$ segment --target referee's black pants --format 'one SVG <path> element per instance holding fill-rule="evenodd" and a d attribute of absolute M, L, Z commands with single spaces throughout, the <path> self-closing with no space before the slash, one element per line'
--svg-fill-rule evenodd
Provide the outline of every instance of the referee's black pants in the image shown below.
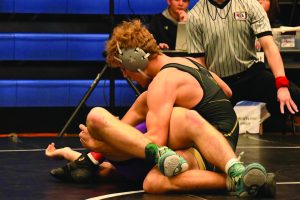
<path fill-rule="evenodd" d="M 232 89 L 233 95 L 231 99 L 232 104 L 234 105 L 238 102 L 244 100 L 252 101 L 263 102 L 267 104 L 267 108 L 271 115 L 272 116 L 276 116 L 284 120 L 289 112 L 285 107 L 285 115 L 280 114 L 280 106 L 277 100 L 277 90 L 275 84 L 275 78 L 271 72 L 271 71 L 267 69 L 264 63 L 259 62 L 254 64 L 247 70 L 238 74 L 227 77 L 222 78 L 229 86 Z M 290 82 L 289 90 L 292 98 L 297 105 L 300 110 L 300 88 L 296 85 L 294 83 Z"/>

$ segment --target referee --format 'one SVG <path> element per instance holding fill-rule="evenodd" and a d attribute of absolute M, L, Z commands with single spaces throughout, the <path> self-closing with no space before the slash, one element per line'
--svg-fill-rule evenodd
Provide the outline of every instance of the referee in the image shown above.
<path fill-rule="evenodd" d="M 300 91 L 299 87 L 292 83 L 286 78 L 282 59 L 278 48 L 274 42 L 272 35 L 271 27 L 266 13 L 257 0 L 201 0 L 189 11 L 187 26 L 188 27 L 187 34 L 188 51 L 192 56 L 197 58 L 200 62 L 221 77 L 231 88 L 233 92 L 232 101 L 234 105 L 239 101 L 244 100 L 265 102 L 270 113 L 276 115 L 283 116 L 286 107 L 291 114 L 296 114 L 298 111 L 297 105 L 300 106 Z M 255 46 L 255 40 L 257 37 L 263 49 L 272 73 L 266 69 L 265 64 L 259 61 L 256 55 Z"/>

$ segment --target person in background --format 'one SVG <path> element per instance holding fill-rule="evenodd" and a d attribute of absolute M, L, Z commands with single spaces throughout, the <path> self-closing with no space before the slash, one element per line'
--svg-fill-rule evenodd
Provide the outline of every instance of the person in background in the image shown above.
<path fill-rule="evenodd" d="M 197 57 L 199 62 L 210 70 L 214 72 L 226 82 L 232 90 L 233 94 L 231 100 L 234 106 L 238 102 L 244 100 L 263 102 L 267 103 L 267 108 L 272 115 L 281 118 L 283 123 L 286 116 L 283 114 L 297 114 L 300 103 L 300 91 L 299 87 L 289 81 L 285 74 L 283 62 L 278 48 L 273 40 L 271 28 L 267 14 L 257 0 L 249 0 L 245 1 L 233 0 L 204 0 L 199 2 L 188 12 L 187 31 L 188 52 L 192 57 Z M 269 68 L 266 68 L 266 64 L 259 61 L 256 54 L 255 43 L 257 37 L 265 55 Z"/>
<path fill-rule="evenodd" d="M 276 28 L 280 26 L 281 25 L 280 21 L 278 17 L 279 17 L 280 10 L 279 7 L 278 0 L 258 0 L 258 2 L 262 5 L 264 9 L 267 13 L 270 23 L 272 28 Z"/>
<path fill-rule="evenodd" d="M 258 1 L 262 6 L 263 8 L 266 12 L 272 28 L 277 28 L 281 26 L 281 23 L 279 19 L 278 20 L 279 11 L 279 7 L 278 0 L 258 0 Z M 257 39 L 255 45 L 256 47 L 257 52 L 262 51 L 261 46 L 258 40 Z"/>
<path fill-rule="evenodd" d="M 187 20 L 187 10 L 189 6 L 190 2 L 190 0 L 167 0 L 168 6 L 162 13 L 157 14 L 153 16 L 149 25 L 149 30 L 153 35 L 159 45 L 160 49 L 165 49 L 174 50 L 175 48 L 176 36 L 177 30 L 177 26 L 178 22 L 186 22 Z"/>

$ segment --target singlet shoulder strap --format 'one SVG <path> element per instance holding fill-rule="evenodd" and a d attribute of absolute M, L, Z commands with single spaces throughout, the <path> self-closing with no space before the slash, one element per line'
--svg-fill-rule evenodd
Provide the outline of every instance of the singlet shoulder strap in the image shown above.
<path fill-rule="evenodd" d="M 185 58 L 188 59 L 190 61 L 200 69 L 202 68 L 206 69 L 204 66 L 192 59 L 188 57 Z"/>

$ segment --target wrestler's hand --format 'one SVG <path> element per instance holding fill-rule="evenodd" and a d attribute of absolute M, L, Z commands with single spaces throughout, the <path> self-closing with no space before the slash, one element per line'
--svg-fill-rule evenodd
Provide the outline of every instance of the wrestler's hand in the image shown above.
<path fill-rule="evenodd" d="M 83 147 L 84 147 L 93 151 L 97 152 L 101 152 L 102 142 L 99 141 L 93 138 L 88 131 L 87 127 L 85 125 L 81 124 L 80 123 L 79 127 L 81 130 L 80 134 L 79 132 L 80 141 Z"/>
<path fill-rule="evenodd" d="M 290 93 L 287 87 L 282 87 L 278 89 L 277 93 L 277 97 L 280 104 L 280 110 L 283 115 L 284 113 L 284 107 L 286 106 L 288 110 L 289 110 L 291 114 L 294 114 L 299 111 L 298 110 L 297 106 L 293 100 L 292 99 L 290 95 Z"/>
<path fill-rule="evenodd" d="M 103 153 L 101 154 L 105 155 L 105 158 L 116 161 L 122 161 L 127 160 L 130 158 L 129 157 L 120 151 L 116 150 L 110 146 L 106 145 L 104 142 L 97 140 L 92 137 L 91 136 L 86 126 L 82 124 L 80 124 L 79 127 L 81 130 L 80 134 L 79 132 L 80 141 L 83 147 L 88 149 L 94 152 Z"/>
<path fill-rule="evenodd" d="M 168 44 L 164 43 L 159 43 L 159 48 L 163 50 L 165 50 L 169 49 L 169 48 Z"/>
<path fill-rule="evenodd" d="M 178 12 L 179 18 L 179 22 L 186 22 L 188 17 L 188 15 L 186 11 L 185 10 L 181 10 L 179 11 Z"/>

